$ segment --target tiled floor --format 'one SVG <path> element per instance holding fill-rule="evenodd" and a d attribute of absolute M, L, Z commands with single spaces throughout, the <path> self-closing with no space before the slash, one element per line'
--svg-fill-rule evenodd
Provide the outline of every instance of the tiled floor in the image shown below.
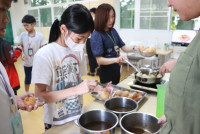
<path fill-rule="evenodd" d="M 43 107 L 39 108 L 35 111 L 29 112 L 19 110 L 22 116 L 23 126 L 24 130 L 24 134 L 40 134 L 44 132 L 43 117 Z M 18 95 L 20 95 L 24 94 L 24 71 L 21 58 L 19 58 L 15 65 L 19 75 L 21 88 L 18 91 Z M 132 73 L 133 71 L 133 69 L 131 67 L 129 71 L 127 71 L 126 65 L 123 65 L 121 76 L 120 80 L 122 80 Z M 84 100 L 84 105 L 86 105 L 95 99 L 88 94 L 86 94 L 83 96 Z M 82 76 L 82 79 L 95 79 L 99 80 L 99 77 L 97 76 L 91 77 L 93 76 L 84 75 L 86 76 Z M 34 85 L 31 85 L 30 88 L 30 92 L 34 92 Z"/>

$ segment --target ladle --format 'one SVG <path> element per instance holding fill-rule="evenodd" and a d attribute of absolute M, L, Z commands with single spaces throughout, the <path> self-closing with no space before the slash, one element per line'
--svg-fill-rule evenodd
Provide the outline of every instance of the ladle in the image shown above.
<path fill-rule="evenodd" d="M 140 71 L 141 73 L 140 69 L 137 68 L 137 67 L 127 60 L 125 60 L 126 62 L 127 63 L 136 70 L 134 71 L 137 72 L 139 73 Z"/>

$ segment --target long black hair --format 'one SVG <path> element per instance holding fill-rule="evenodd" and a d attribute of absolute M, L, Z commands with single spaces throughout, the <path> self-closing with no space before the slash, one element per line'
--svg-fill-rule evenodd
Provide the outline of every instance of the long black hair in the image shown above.
<path fill-rule="evenodd" d="M 57 40 L 61 33 L 60 30 L 60 26 L 63 24 L 65 24 L 68 29 L 69 30 L 75 33 L 80 34 L 85 33 L 89 31 L 91 31 L 91 33 L 94 29 L 94 23 L 91 15 L 89 10 L 84 6 L 80 4 L 74 4 L 66 9 L 63 13 L 60 21 L 57 18 L 54 22 L 51 27 L 49 39 L 49 43 L 53 42 Z"/>

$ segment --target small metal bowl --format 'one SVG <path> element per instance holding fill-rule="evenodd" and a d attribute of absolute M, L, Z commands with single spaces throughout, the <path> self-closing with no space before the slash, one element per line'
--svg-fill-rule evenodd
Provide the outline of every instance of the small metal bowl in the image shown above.
<path fill-rule="evenodd" d="M 115 97 L 111 98 L 105 101 L 104 106 L 106 109 L 107 110 L 112 112 L 116 114 L 119 118 L 119 119 L 124 115 L 128 113 L 130 113 L 136 111 L 138 107 L 138 103 L 132 99 L 125 97 Z"/>
<path fill-rule="evenodd" d="M 159 133 L 161 129 L 161 125 L 157 123 L 158 119 L 158 118 L 152 115 L 145 113 L 138 113 L 134 112 L 134 113 L 127 114 L 125 115 L 121 118 L 119 123 L 121 128 L 121 133 L 124 134 L 131 134 L 144 133 L 157 134 Z"/>
<path fill-rule="evenodd" d="M 81 133 L 84 134 L 100 134 L 104 133 L 115 134 L 115 129 L 118 124 L 118 118 L 114 113 L 104 110 L 92 110 L 84 113 L 80 116 L 78 120 L 78 124 L 81 130 Z"/>

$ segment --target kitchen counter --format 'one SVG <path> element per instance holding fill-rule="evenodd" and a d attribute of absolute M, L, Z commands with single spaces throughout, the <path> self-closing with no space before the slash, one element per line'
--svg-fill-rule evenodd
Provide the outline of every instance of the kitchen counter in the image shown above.
<path fill-rule="evenodd" d="M 147 94 L 147 95 L 139 104 L 139 106 L 137 112 L 144 112 L 149 113 L 153 115 L 157 115 L 156 114 L 157 96 L 154 94 Z M 79 134 L 80 130 L 78 126 L 73 121 L 70 122 L 63 125 L 57 126 L 52 127 L 52 128 L 42 134 Z M 84 107 L 84 111 L 88 111 L 94 109 L 105 109 L 103 103 L 103 101 L 95 100 L 89 104 L 88 105 Z M 131 88 L 126 84 L 134 80 L 132 76 L 129 76 L 129 77 L 119 83 L 118 86 L 124 87 L 127 88 Z M 121 134 L 120 128 L 118 127 L 117 126 L 116 134 Z M 169 77 L 169 75 L 165 75 L 165 79 L 168 79 Z"/>

